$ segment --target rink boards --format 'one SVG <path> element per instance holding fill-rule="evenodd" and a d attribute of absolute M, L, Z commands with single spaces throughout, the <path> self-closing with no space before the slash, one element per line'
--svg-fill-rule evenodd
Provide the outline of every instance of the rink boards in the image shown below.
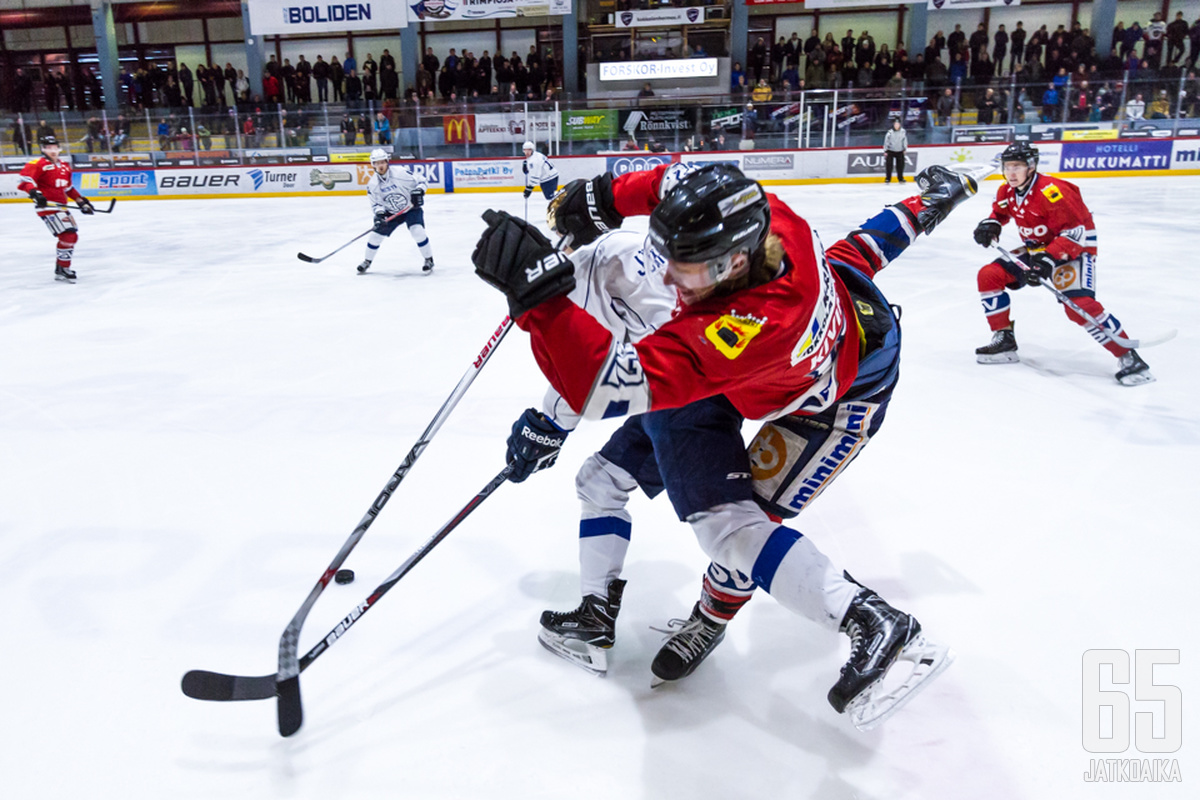
<path fill-rule="evenodd" d="M 364 193 L 371 174 L 368 163 L 301 163 L 280 165 L 204 166 L 75 171 L 74 186 L 87 197 L 158 198 L 166 197 L 191 198 L 316 196 Z M 560 184 L 610 171 L 616 175 L 649 169 L 664 163 L 735 163 L 749 176 L 769 185 L 872 182 L 884 175 L 884 152 L 878 148 L 834 148 L 813 150 L 729 151 L 686 153 L 633 153 L 612 155 L 554 157 Z M 1133 139 L 1047 142 L 1039 144 L 1041 171 L 1072 177 L 1200 175 L 1200 139 Z M 427 183 L 431 193 L 519 191 L 525 186 L 520 158 L 400 161 Z M 1007 145 L 1003 142 L 921 146 L 910 148 L 906 154 L 906 171 L 910 176 L 929 165 L 987 163 Z M 0 202 L 26 201 L 25 193 L 17 191 L 18 174 L 4 173 L 0 175 Z"/>

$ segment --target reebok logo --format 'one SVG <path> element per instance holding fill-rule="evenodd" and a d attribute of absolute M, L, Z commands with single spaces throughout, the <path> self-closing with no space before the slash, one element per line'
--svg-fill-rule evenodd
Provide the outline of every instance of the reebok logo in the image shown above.
<path fill-rule="evenodd" d="M 556 437 L 548 435 L 538 434 L 526 426 L 522 428 L 522 437 L 536 444 L 555 447 L 561 447 L 565 437 Z"/>

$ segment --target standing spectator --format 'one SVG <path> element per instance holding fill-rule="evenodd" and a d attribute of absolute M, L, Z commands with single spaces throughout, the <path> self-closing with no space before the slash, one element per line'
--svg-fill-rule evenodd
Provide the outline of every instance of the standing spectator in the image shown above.
<path fill-rule="evenodd" d="M 36 133 L 36 137 L 38 142 L 47 137 L 57 138 L 54 128 L 48 124 L 46 120 L 40 120 Z"/>
<path fill-rule="evenodd" d="M 640 98 L 651 98 L 655 96 L 650 83 L 645 82 L 642 89 L 637 96 Z"/>
<path fill-rule="evenodd" d="M 237 70 L 235 84 L 235 94 L 238 104 L 241 105 L 248 103 L 250 99 L 250 83 L 248 77 L 245 75 L 243 70 Z"/>
<path fill-rule="evenodd" d="M 748 58 L 749 68 L 753 75 L 755 85 L 762 77 L 768 57 L 768 53 L 766 45 L 762 37 L 758 37 L 756 42 L 751 51 Z"/>
<path fill-rule="evenodd" d="M 813 51 L 820 46 L 821 40 L 817 28 L 813 27 L 810 36 L 805 40 L 803 50 L 806 60 L 806 69 L 809 62 L 811 60 Z"/>
<path fill-rule="evenodd" d="M 433 75 L 437 75 L 440 67 L 440 62 L 438 58 L 434 53 L 432 47 L 428 47 L 422 61 L 422 65 L 425 71 Z M 489 66 L 492 60 L 488 59 Z M 485 50 L 485 59 L 487 54 Z"/>
<path fill-rule="evenodd" d="M 58 79 L 52 71 L 47 70 L 44 85 L 44 97 L 47 109 L 52 112 L 59 110 L 59 86 Z"/>
<path fill-rule="evenodd" d="M 282 102 L 280 83 L 279 79 L 274 75 L 267 73 L 263 80 L 263 93 L 268 103 L 278 103 Z"/>
<path fill-rule="evenodd" d="M 180 64 L 178 74 L 182 92 L 182 99 L 184 104 L 190 108 L 193 104 L 193 89 L 194 81 L 192 71 L 188 68 L 186 64 Z"/>
<path fill-rule="evenodd" d="M 331 59 L 329 69 L 329 76 L 333 91 L 333 102 L 340 102 L 344 96 L 344 82 L 346 73 L 341 63 L 335 55 Z"/>
<path fill-rule="evenodd" d="M 246 148 L 254 148 L 258 147 L 258 134 L 254 114 L 247 113 L 242 120 L 242 145 Z"/>
<path fill-rule="evenodd" d="M 330 73 L 330 68 L 328 63 L 324 61 L 322 56 L 318 55 L 312 67 L 312 75 L 316 82 L 317 86 L 318 102 L 323 103 L 328 102 L 328 84 Z"/>
<path fill-rule="evenodd" d="M 735 62 L 731 74 L 731 82 L 730 86 L 731 92 L 736 92 L 740 91 L 739 86 L 744 86 L 745 82 L 745 74 L 742 69 L 741 62 Z"/>
<path fill-rule="evenodd" d="M 399 92 L 399 78 L 391 63 L 381 65 L 380 80 L 380 88 L 382 97 L 385 101 L 389 100 L 394 101 L 398 100 Z"/>
<path fill-rule="evenodd" d="M 108 146 L 106 133 L 106 129 L 101 121 L 98 117 L 93 116 L 88 119 L 86 125 L 86 144 L 88 153 L 94 152 L 94 147 L 98 145 L 101 150 L 106 150 Z"/>
<path fill-rule="evenodd" d="M 229 87 L 235 106 L 238 100 L 237 87 L 238 71 L 234 68 L 230 62 L 227 62 L 224 71 L 224 78 Z"/>
<path fill-rule="evenodd" d="M 356 109 L 362 97 L 362 82 L 355 69 L 349 69 L 346 74 L 345 85 L 345 100 L 348 107 Z"/>
<path fill-rule="evenodd" d="M 358 129 L 363 137 L 364 145 L 369 146 L 373 145 L 373 126 L 368 120 L 367 116 L 364 114 L 359 116 L 357 123 Z"/>
<path fill-rule="evenodd" d="M 854 47 L 854 56 L 856 64 L 860 69 L 864 67 L 869 68 L 876 63 L 876 46 L 874 40 L 867 31 L 863 31 Z M 847 59 L 850 59 L 850 51 L 846 51 L 843 47 Z M 887 47 L 886 43 L 883 47 L 885 52 Z"/>
<path fill-rule="evenodd" d="M 995 65 L 995 73 L 998 77 L 1003 74 L 1003 63 L 1007 55 L 1010 38 L 1005 28 L 1005 24 L 1000 24 L 993 38 L 993 44 L 992 59 Z"/>
<path fill-rule="evenodd" d="M 1155 12 L 1146 32 L 1146 43 L 1143 53 L 1143 58 L 1149 61 L 1156 68 L 1161 67 L 1161 58 L 1167 29 L 1167 25 L 1163 18 L 1161 12 Z"/>
<path fill-rule="evenodd" d="M 296 102 L 296 69 L 286 57 L 280 70 L 280 79 L 283 90 L 286 96 L 287 102 L 292 103 Z"/>
<path fill-rule="evenodd" d="M 389 50 L 385 47 L 379 61 L 379 68 L 381 72 L 390 66 L 394 72 L 396 69 L 396 63 L 394 57 L 390 54 Z"/>
<path fill-rule="evenodd" d="M 883 148 L 885 155 L 885 183 L 890 183 L 894 165 L 899 184 L 905 182 L 904 176 L 905 156 L 908 147 L 906 135 L 902 125 L 901 118 L 893 118 L 892 129 L 886 132 L 883 144 Z"/>
<path fill-rule="evenodd" d="M 156 131 L 160 150 L 167 151 L 172 149 L 171 145 L 173 139 L 171 127 L 166 118 L 161 118 Z"/>
<path fill-rule="evenodd" d="M 1009 68 L 1010 73 L 1015 69 L 1017 64 L 1023 63 L 1024 59 L 1024 47 L 1026 39 L 1026 32 L 1023 26 L 1023 22 L 1018 21 L 1015 30 L 1012 32 L 1010 40 L 1011 52 L 1011 58 Z"/>
<path fill-rule="evenodd" d="M 847 62 L 853 62 L 855 57 L 856 41 L 852 29 L 848 29 L 845 36 L 840 40 L 840 49 Z"/>
<path fill-rule="evenodd" d="M 794 70 L 798 76 L 799 73 L 800 58 L 803 53 L 803 43 L 796 32 L 793 32 L 791 38 L 787 43 L 785 49 L 786 66 Z"/>
<path fill-rule="evenodd" d="M 12 142 L 18 153 L 28 156 L 32 156 L 32 126 L 18 117 L 11 122 L 11 130 Z"/>
<path fill-rule="evenodd" d="M 1134 21 L 1131 25 L 1123 34 L 1121 54 L 1123 58 L 1128 56 L 1131 53 L 1135 53 L 1137 45 L 1143 42 L 1144 33 L 1138 22 Z"/>
<path fill-rule="evenodd" d="M 387 145 L 392 145 L 391 127 L 390 122 L 383 112 L 377 112 L 374 124 L 375 139 L 378 144 Z"/>
<path fill-rule="evenodd" d="M 954 31 L 952 31 L 947 40 L 948 52 L 949 58 L 952 64 L 955 56 L 966 48 L 966 35 L 962 30 L 960 24 L 956 24 Z"/>
<path fill-rule="evenodd" d="M 217 105 L 223 109 L 227 104 L 224 90 L 225 86 L 225 77 L 223 71 L 213 63 L 209 67 L 209 74 L 212 80 L 214 94 L 217 102 L 212 105 Z"/>
<path fill-rule="evenodd" d="M 364 82 L 365 87 L 368 73 L 377 79 L 379 68 L 371 53 L 368 53 L 366 58 L 361 66 L 360 75 Z"/>
<path fill-rule="evenodd" d="M 296 94 L 298 102 L 303 103 L 307 103 L 311 102 L 311 77 L 312 67 L 311 63 L 306 60 L 302 53 L 299 57 L 294 78 L 296 86 Z"/>
<path fill-rule="evenodd" d="M 1200 18 L 1199 16 L 1189 29 L 1188 35 L 1190 42 L 1190 49 L 1187 61 L 1187 68 L 1190 70 L 1194 69 L 1200 54 Z"/>
<path fill-rule="evenodd" d="M 772 45 L 770 54 L 771 72 L 770 78 L 772 83 L 777 83 L 781 78 L 785 63 L 787 42 L 785 37 L 780 36 L 775 44 Z"/>
<path fill-rule="evenodd" d="M 343 70 L 345 75 L 349 76 L 352 71 L 357 71 L 358 65 L 352 53 L 348 52 L 342 63 Z"/>

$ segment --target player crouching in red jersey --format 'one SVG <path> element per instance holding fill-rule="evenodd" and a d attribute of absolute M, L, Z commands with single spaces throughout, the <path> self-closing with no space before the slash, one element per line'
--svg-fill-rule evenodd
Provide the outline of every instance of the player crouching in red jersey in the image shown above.
<path fill-rule="evenodd" d="M 39 140 L 42 156 L 26 165 L 21 171 L 18 189 L 27 192 L 36 205 L 38 215 L 57 239 L 55 279 L 73 283 L 76 279 L 76 274 L 71 268 L 74 247 L 78 238 L 77 227 L 69 210 L 48 207 L 50 203 L 67 205 L 70 200 L 74 200 L 82 213 L 89 215 L 95 212 L 90 201 L 79 193 L 72 185 L 70 164 L 60 158 L 61 150 L 55 136 L 44 136 Z"/>
<path fill-rule="evenodd" d="M 1092 215 L 1075 184 L 1037 172 L 1038 150 L 1025 142 L 1010 144 L 1001 155 L 1005 184 L 998 190 L 991 215 L 979 223 L 974 232 L 975 241 L 986 248 L 999 239 L 1002 226 L 1012 219 L 1026 247 L 1017 256 L 1028 267 L 1026 271 L 1002 258 L 985 265 L 978 273 L 978 286 L 985 315 L 994 334 L 992 342 L 975 350 L 979 364 L 1012 363 L 1019 360 L 1010 312 L 1010 298 L 1006 291 L 1048 280 L 1062 293 L 1096 321 L 1097 326 L 1064 304 L 1064 310 L 1069 319 L 1084 327 L 1093 338 L 1120 360 L 1116 379 L 1125 386 L 1154 382 L 1148 366 L 1135 351 L 1122 346 L 1117 339 L 1124 334 L 1121 323 L 1095 299 L 1097 239 Z"/>

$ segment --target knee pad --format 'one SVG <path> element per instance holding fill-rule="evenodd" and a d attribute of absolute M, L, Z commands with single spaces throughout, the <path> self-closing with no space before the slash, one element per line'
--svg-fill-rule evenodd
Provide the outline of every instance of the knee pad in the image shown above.
<path fill-rule="evenodd" d="M 977 286 L 980 293 L 999 292 L 1015 282 L 1015 277 L 1009 273 L 999 261 L 993 261 L 980 269 L 977 278 Z"/>
<path fill-rule="evenodd" d="M 624 469 L 610 462 L 599 454 L 593 454 L 583 463 L 575 479 L 577 496 L 581 502 L 583 518 L 603 516 L 619 516 L 628 520 L 629 516 L 625 509 L 630 494 L 637 486 L 636 480 Z"/>

